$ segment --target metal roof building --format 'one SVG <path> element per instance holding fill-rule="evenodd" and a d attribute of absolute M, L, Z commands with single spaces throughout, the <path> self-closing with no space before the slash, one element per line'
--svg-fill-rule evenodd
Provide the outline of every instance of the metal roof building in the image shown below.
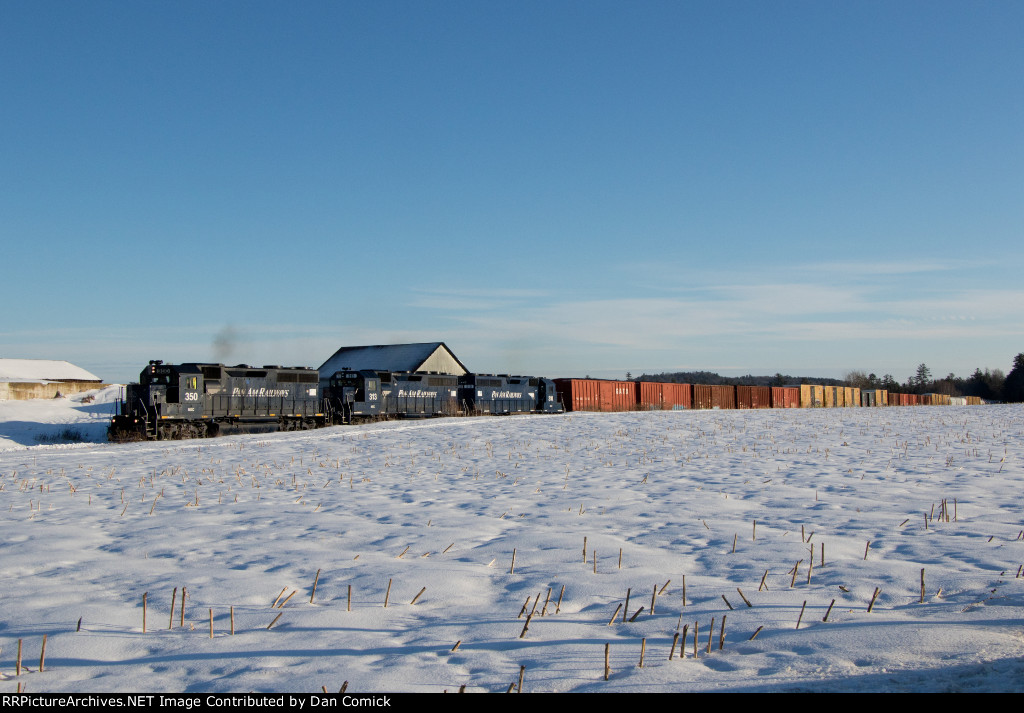
<path fill-rule="evenodd" d="M 343 347 L 339 349 L 318 368 L 321 381 L 325 381 L 338 371 L 345 369 L 370 369 L 380 371 L 426 371 L 457 375 L 468 373 L 468 369 L 457 358 L 444 342 Z"/>

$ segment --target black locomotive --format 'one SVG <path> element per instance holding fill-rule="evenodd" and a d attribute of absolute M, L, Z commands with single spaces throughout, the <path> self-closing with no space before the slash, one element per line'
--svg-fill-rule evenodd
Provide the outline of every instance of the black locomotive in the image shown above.
<path fill-rule="evenodd" d="M 247 365 L 230 366 L 195 363 L 167 365 L 160 361 L 153 361 L 141 372 L 139 383 L 129 385 L 108 430 L 109 440 L 170 439 L 209 437 L 231 433 L 286 431 L 311 429 L 327 425 L 328 418 L 322 407 L 318 371 L 303 367 L 265 366 L 258 369 Z"/>
<path fill-rule="evenodd" d="M 534 413 L 558 413 L 564 411 L 551 379 L 523 376 L 466 374 L 460 376 L 412 372 L 395 372 L 364 370 L 342 370 L 331 376 L 324 390 L 325 401 L 335 423 L 349 423 L 361 419 L 426 417 L 448 415 L 468 415 Z"/>
<path fill-rule="evenodd" d="M 364 420 L 462 415 L 530 413 L 557 413 L 563 411 L 552 380 L 525 376 L 463 374 L 459 376 L 430 373 L 363 370 L 341 370 L 322 382 L 317 371 L 303 367 L 265 366 L 261 368 L 194 363 L 167 365 L 153 360 L 141 373 L 139 383 L 129 385 L 107 433 L 110 441 L 210 437 L 224 434 L 303 430 Z"/>

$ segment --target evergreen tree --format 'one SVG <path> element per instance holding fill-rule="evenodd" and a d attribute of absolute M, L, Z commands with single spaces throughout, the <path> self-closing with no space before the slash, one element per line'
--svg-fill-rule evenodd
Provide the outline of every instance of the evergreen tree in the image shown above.
<path fill-rule="evenodd" d="M 915 377 L 914 378 L 916 386 L 920 393 L 925 392 L 932 379 L 930 370 L 925 363 L 921 363 L 917 368 Z"/>
<path fill-rule="evenodd" d="M 1024 353 L 1020 353 L 1014 358 L 1013 367 L 1010 372 L 1006 377 L 1003 389 L 1003 399 L 1008 402 L 1020 402 L 1024 401 Z"/>

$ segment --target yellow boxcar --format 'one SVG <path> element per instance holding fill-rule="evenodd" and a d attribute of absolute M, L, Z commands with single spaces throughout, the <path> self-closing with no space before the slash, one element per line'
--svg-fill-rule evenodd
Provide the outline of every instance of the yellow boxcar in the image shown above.
<path fill-rule="evenodd" d="M 800 404 L 802 408 L 816 408 L 824 406 L 824 387 L 820 385 L 815 385 L 805 384 L 800 386 Z"/>

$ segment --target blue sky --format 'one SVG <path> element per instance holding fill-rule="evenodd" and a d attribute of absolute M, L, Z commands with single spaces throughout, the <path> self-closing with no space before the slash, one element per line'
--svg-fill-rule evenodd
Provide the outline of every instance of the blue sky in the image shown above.
<path fill-rule="evenodd" d="M 837 375 L 855 368 L 905 379 L 924 361 L 935 375 L 1008 367 L 1024 345 L 1024 2 L 556 2 L 70 2 L 8 0 L 0 5 L 0 115 L 1 357 L 68 359 L 109 380 L 132 379 L 148 359 L 319 365 L 341 345 L 442 340 L 474 371 L 611 377 L 672 370 Z"/>

